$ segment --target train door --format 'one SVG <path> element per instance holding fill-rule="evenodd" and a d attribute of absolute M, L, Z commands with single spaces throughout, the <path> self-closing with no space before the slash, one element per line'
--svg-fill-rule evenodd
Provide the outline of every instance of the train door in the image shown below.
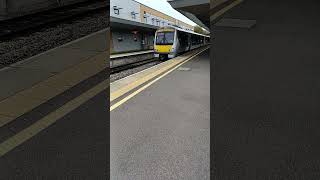
<path fill-rule="evenodd" d="M 191 34 L 191 42 L 190 40 L 191 44 L 191 50 L 193 50 L 196 44 L 196 42 L 195 35 Z"/>
<path fill-rule="evenodd" d="M 179 42 L 180 46 L 178 52 L 179 50 L 179 54 L 180 52 L 184 52 L 189 50 L 188 35 L 187 33 L 181 31 L 177 31 L 178 33 L 178 39 L 180 43 Z"/>
<path fill-rule="evenodd" d="M 191 34 L 188 34 L 188 51 L 192 50 L 191 49 L 192 43 Z"/>

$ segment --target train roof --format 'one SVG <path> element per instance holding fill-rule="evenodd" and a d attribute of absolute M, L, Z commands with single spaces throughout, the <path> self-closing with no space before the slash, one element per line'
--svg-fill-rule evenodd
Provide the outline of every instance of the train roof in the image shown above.
<path fill-rule="evenodd" d="M 167 27 L 162 27 L 157 30 L 172 29 L 176 29 L 176 30 L 185 32 L 201 36 L 210 37 L 209 35 L 205 35 L 203 34 L 197 33 L 193 31 L 186 30 L 178 27 L 172 26 L 165 26 Z"/>

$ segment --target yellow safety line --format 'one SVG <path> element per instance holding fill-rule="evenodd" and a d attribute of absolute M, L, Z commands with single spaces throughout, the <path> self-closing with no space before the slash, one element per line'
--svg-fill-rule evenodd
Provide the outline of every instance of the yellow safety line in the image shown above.
<path fill-rule="evenodd" d="M 92 76 L 102 71 L 106 68 L 105 62 L 102 60 L 108 57 L 107 52 L 103 52 L 88 58 L 88 59 L 83 61 L 78 64 L 68 68 L 65 70 L 53 76 L 51 76 L 34 85 L 0 101 L 0 114 L 8 116 L 5 120 L 0 120 L 0 127 L 1 127 L 13 121 L 20 116 L 30 111 L 35 108 L 41 104 L 71 88 L 71 87 Z"/>
<path fill-rule="evenodd" d="M 133 89 L 139 86 L 149 80 L 155 77 L 169 69 L 182 62 L 184 60 L 178 60 L 174 62 L 157 70 L 154 72 L 147 75 L 142 78 L 138 79 L 138 80 L 131 83 L 126 86 L 123 87 L 116 91 L 111 93 L 110 96 L 110 102 L 111 102 L 128 92 Z"/>
<path fill-rule="evenodd" d="M 11 137 L 6 140 L 0 144 L 0 157 L 4 156 L 7 153 L 23 143 L 39 133 L 50 126 L 63 117 L 83 104 L 94 97 L 95 96 L 106 89 L 109 85 L 109 79 L 104 81 L 87 91 L 82 94 L 76 98 L 70 101 L 64 105 L 33 124 Z"/>
<path fill-rule="evenodd" d="M 133 83 L 128 84 L 127 86 L 123 87 L 116 91 L 110 94 L 110 102 L 111 102 L 123 95 L 129 91 L 135 88 L 149 80 L 155 77 L 160 74 L 169 69 L 177 64 L 182 62 L 182 60 L 177 60 L 177 61 L 166 66 L 160 69 L 159 69 L 152 73 L 147 75 L 142 78 L 138 79 L 138 80 L 133 82 Z"/>
<path fill-rule="evenodd" d="M 33 137 L 50 126 L 69 113 L 79 107 L 86 102 L 101 92 L 103 92 L 110 84 L 109 78 L 94 87 L 85 92 L 79 96 L 68 102 L 61 107 L 50 113 L 44 117 L 28 127 L 11 137 L 6 140 L 0 144 L 0 157 L 4 156 L 4 155 Z M 176 68 L 188 61 L 193 57 L 199 54 L 198 53 L 175 68 Z M 153 83 L 149 83 L 145 88 L 151 85 Z M 173 70 L 166 73 L 167 74 L 175 69 L 171 69 Z M 165 76 L 163 75 L 157 79 Z M 203 49 L 200 53 L 204 51 Z"/>
<path fill-rule="evenodd" d="M 116 103 L 110 107 L 110 112 L 112 111 L 130 99 L 141 92 L 142 91 L 153 84 L 154 83 L 162 78 L 179 67 L 192 59 L 204 51 L 208 49 L 208 48 L 205 49 L 192 56 L 176 66 L 160 76 L 147 84 L 137 90 L 124 98 Z"/>
<path fill-rule="evenodd" d="M 211 14 L 210 21 L 212 21 L 216 19 L 225 13 L 229 10 L 231 9 L 242 2 L 244 1 L 242 0 L 237 0 L 235 1 L 229 5 L 222 9 L 216 13 L 212 15 Z"/>

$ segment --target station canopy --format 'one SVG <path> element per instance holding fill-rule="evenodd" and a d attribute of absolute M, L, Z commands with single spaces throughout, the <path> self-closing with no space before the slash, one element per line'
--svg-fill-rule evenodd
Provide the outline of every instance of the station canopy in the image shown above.
<path fill-rule="evenodd" d="M 210 19 L 209 15 L 210 7 L 210 1 L 208 0 L 171 0 L 167 2 L 169 2 L 173 8 L 177 10 L 191 20 L 200 26 L 204 28 L 208 31 L 210 31 L 208 27 L 210 26 Z"/>

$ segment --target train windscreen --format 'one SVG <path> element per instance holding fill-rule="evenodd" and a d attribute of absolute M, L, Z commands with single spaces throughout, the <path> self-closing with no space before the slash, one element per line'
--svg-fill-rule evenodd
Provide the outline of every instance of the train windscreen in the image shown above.
<path fill-rule="evenodd" d="M 156 40 L 156 44 L 159 45 L 172 45 L 174 41 L 174 32 L 158 32 L 157 35 Z"/>

